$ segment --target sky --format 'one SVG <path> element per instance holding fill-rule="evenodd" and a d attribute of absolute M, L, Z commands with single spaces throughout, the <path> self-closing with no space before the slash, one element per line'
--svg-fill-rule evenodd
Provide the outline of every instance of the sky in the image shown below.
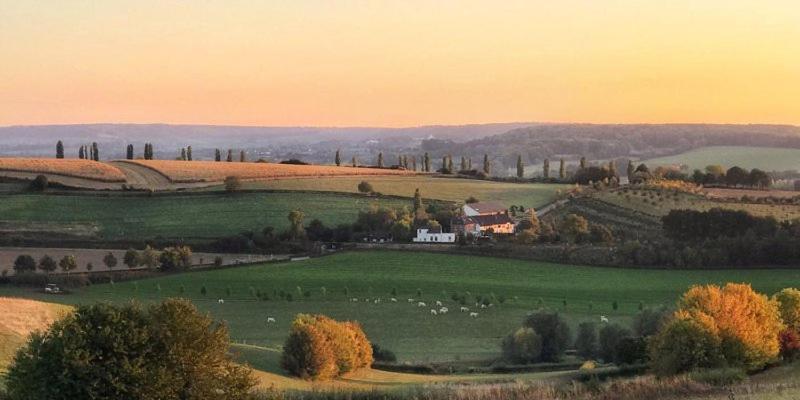
<path fill-rule="evenodd" d="M 442 1 L 394 1 L 96 0 L 0 0 L 0 125 L 18 125 L 107 122 L 299 126 L 405 126 L 533 121 L 546 122 L 645 123 L 694 122 L 723 123 L 800 123 L 800 4 L 795 1 L 677 0 Z"/>

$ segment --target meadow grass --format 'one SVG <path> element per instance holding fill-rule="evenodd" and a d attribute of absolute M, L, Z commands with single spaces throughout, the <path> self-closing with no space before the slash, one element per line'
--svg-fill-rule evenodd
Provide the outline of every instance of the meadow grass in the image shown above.
<path fill-rule="evenodd" d="M 25 194 L 0 196 L 0 219 L 6 228 L 15 227 L 23 229 L 32 223 L 47 223 L 55 231 L 64 231 L 63 227 L 80 225 L 91 227 L 102 239 L 152 239 L 157 237 L 172 238 L 215 238 L 247 231 L 260 231 L 268 225 L 280 231 L 290 226 L 287 216 L 291 210 L 298 209 L 305 213 L 307 222 L 317 217 L 329 226 L 354 222 L 359 211 L 368 209 L 373 204 L 394 207 L 411 206 L 411 200 L 371 197 L 331 193 L 304 193 L 266 192 L 260 193 L 209 194 L 146 197 L 138 196 L 50 195 Z"/>
<path fill-rule="evenodd" d="M 297 313 L 321 313 L 337 319 L 360 321 L 372 341 L 395 352 L 400 361 L 420 362 L 493 359 L 498 355 L 501 338 L 519 325 L 529 311 L 542 307 L 559 310 L 573 326 L 585 320 L 599 321 L 600 315 L 607 315 L 612 322 L 628 323 L 641 304 L 648 307 L 674 304 L 679 295 L 695 284 L 735 282 L 750 282 L 759 292 L 771 294 L 784 287 L 800 287 L 800 270 L 645 270 L 587 267 L 495 258 L 425 253 L 369 251 L 344 253 L 305 261 L 278 263 L 171 275 L 150 279 L 91 286 L 63 296 L 49 296 L 24 289 L 5 286 L 0 289 L 0 295 L 19 296 L 75 304 L 101 301 L 124 302 L 133 299 L 148 302 L 170 297 L 189 297 L 200 309 L 229 324 L 233 342 L 277 350 L 282 346 L 293 318 Z M 480 313 L 477 319 L 459 311 L 460 305 L 451 299 L 452 293 L 469 294 L 469 308 Z M 476 295 L 489 297 L 495 306 L 485 309 L 476 309 L 473 302 Z M 447 315 L 432 316 L 429 311 L 437 299 L 451 310 Z M 269 294 L 271 301 L 257 300 L 250 290 Z M 281 291 L 292 294 L 293 301 L 280 300 L 275 294 Z M 393 289 L 398 303 L 389 302 Z M 426 302 L 428 307 L 416 307 L 419 300 Z M 269 324 L 266 317 L 274 317 L 278 322 Z M 379 304 L 363 300 L 382 298 Z M 204 297 L 200 289 L 205 286 L 207 293 Z M 407 298 L 414 298 L 414 304 L 407 303 Z M 618 309 L 611 308 L 616 300 Z"/>
<path fill-rule="evenodd" d="M 696 169 L 704 170 L 707 165 L 721 165 L 727 167 L 737 166 L 748 169 L 757 168 L 768 171 L 800 170 L 800 149 L 740 146 L 710 146 L 696 149 L 676 155 L 656 158 L 643 161 L 649 166 L 685 164 L 689 166 L 689 171 Z"/>

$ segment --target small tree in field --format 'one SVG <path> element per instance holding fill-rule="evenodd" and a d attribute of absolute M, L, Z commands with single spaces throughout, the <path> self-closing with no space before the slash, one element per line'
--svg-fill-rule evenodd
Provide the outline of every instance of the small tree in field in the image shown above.
<path fill-rule="evenodd" d="M 76 269 L 77 267 L 77 262 L 75 256 L 71 255 L 65 255 L 59 262 L 59 267 L 66 273 Z"/>
<path fill-rule="evenodd" d="M 103 259 L 103 263 L 105 264 L 107 268 L 112 269 L 116 267 L 118 263 L 117 259 L 112 252 L 108 252 L 104 257 Z"/>
<path fill-rule="evenodd" d="M 161 254 L 159 256 L 160 269 L 165 271 L 182 270 L 188 269 L 191 265 L 191 260 L 192 250 L 187 246 L 176 246 L 174 247 L 168 247 L 162 250 Z"/>
<path fill-rule="evenodd" d="M 29 255 L 19 255 L 15 260 L 13 268 L 16 273 L 28 272 L 35 271 L 37 264 L 33 257 Z"/>
<path fill-rule="evenodd" d="M 151 269 L 157 266 L 159 261 L 158 252 L 152 248 L 148 245 L 140 254 L 139 259 L 139 265 L 144 266 Z"/>
<path fill-rule="evenodd" d="M 57 266 L 56 262 L 53 258 L 48 255 L 44 255 L 40 260 L 38 265 L 39 269 L 47 273 L 52 273 L 50 272 L 56 271 L 55 270 Z"/>
<path fill-rule="evenodd" d="M 368 194 L 373 192 L 374 190 L 373 186 L 368 182 L 366 181 L 362 181 L 358 184 L 357 188 L 360 193 Z"/>
<path fill-rule="evenodd" d="M 241 182 L 239 178 L 235 176 L 229 176 L 224 179 L 224 183 L 225 191 L 230 193 L 238 191 L 241 189 Z"/>
<path fill-rule="evenodd" d="M 541 355 L 542 345 L 542 339 L 531 327 L 521 327 L 504 339 L 502 345 L 503 358 L 514 363 L 523 364 L 531 363 L 537 361 Z"/>
<path fill-rule="evenodd" d="M 139 255 L 136 250 L 131 248 L 126 251 L 124 255 L 123 260 L 124 264 L 130 268 L 133 268 L 139 265 Z"/>

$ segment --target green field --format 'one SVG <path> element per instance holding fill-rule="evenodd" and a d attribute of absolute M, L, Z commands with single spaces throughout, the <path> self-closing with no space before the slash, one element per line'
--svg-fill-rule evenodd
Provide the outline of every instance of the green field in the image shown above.
<path fill-rule="evenodd" d="M 598 321 L 601 314 L 615 321 L 627 324 L 641 302 L 646 306 L 672 305 L 680 294 L 692 285 L 702 283 L 749 282 L 759 291 L 770 294 L 783 287 L 800 286 L 800 270 L 717 270 L 713 271 L 616 269 L 573 266 L 504 259 L 423 253 L 376 252 L 352 252 L 298 262 L 271 264 L 166 276 L 142 281 L 91 286 L 66 296 L 48 296 L 13 287 L 0 287 L 0 295 L 25 297 L 73 304 L 106 301 L 122 302 L 134 298 L 146 301 L 178 296 L 191 298 L 201 309 L 228 323 L 233 341 L 275 350 L 282 345 L 294 315 L 298 313 L 322 313 L 338 319 L 353 319 L 361 322 L 372 341 L 395 351 L 401 361 L 485 360 L 497 356 L 501 338 L 520 323 L 528 312 L 539 307 L 540 298 L 548 308 L 559 310 L 574 324 L 584 320 Z M 467 306 L 480 313 L 478 318 L 469 318 L 450 297 L 455 292 L 494 297 L 495 307 L 476 310 L 472 299 Z M 437 299 L 451 310 L 447 315 L 433 316 L 429 311 Z M 258 301 L 250 293 L 250 288 L 271 294 L 271 301 Z M 421 308 L 407 302 L 407 297 L 417 299 L 418 288 L 428 306 Z M 277 300 L 274 291 L 291 292 L 295 301 Z M 393 288 L 397 291 L 398 303 L 389 302 Z M 363 300 L 383 298 L 379 305 Z M 275 317 L 278 323 L 266 324 L 267 317 Z M 206 297 L 200 294 L 203 285 L 208 289 Z M 612 310 L 613 301 L 620 303 L 617 311 Z M 348 300 L 353 297 L 360 298 L 357 304 Z M 310 291 L 310 298 L 297 293 Z M 224 305 L 217 302 L 218 298 L 225 298 Z M 264 361 L 252 360 L 254 364 L 262 365 Z M 501 296 L 507 300 L 502 304 L 498 301 Z"/>
<path fill-rule="evenodd" d="M 353 222 L 360 210 L 364 210 L 375 204 L 396 207 L 411 205 L 410 200 L 365 197 L 346 194 L 324 193 L 296 193 L 265 193 L 209 194 L 147 197 L 143 196 L 47 195 L 18 194 L 0 196 L 0 221 L 5 229 L 23 230 L 33 225 L 46 225 L 48 230 L 55 232 L 68 232 L 72 231 L 93 232 L 102 239 L 150 239 L 160 236 L 166 238 L 214 238 L 250 230 L 259 231 L 268 225 L 280 230 L 288 227 L 287 213 L 295 208 L 305 212 L 307 222 L 314 218 L 318 218 L 328 225 Z"/>
<path fill-rule="evenodd" d="M 356 193 L 358 184 L 365 179 L 372 184 L 375 191 L 388 195 L 408 197 L 412 197 L 415 189 L 419 188 L 423 197 L 455 202 L 463 202 L 472 195 L 482 201 L 497 201 L 507 206 L 520 205 L 527 207 L 539 207 L 553 200 L 557 191 L 569 189 L 571 185 L 551 184 L 536 184 L 530 183 L 522 184 L 451 178 L 441 178 L 418 175 L 420 176 L 400 177 L 387 176 L 377 177 L 340 177 L 329 179 L 294 179 L 265 181 L 246 183 L 245 188 L 263 188 L 281 190 L 327 191 Z"/>
<path fill-rule="evenodd" d="M 683 164 L 688 166 L 690 171 L 697 169 L 703 169 L 708 165 L 721 165 L 727 167 L 737 166 L 748 169 L 757 168 L 768 171 L 800 170 L 800 149 L 782 148 L 731 146 L 710 146 L 696 149 L 677 155 L 652 159 L 643 161 L 649 166 Z"/>

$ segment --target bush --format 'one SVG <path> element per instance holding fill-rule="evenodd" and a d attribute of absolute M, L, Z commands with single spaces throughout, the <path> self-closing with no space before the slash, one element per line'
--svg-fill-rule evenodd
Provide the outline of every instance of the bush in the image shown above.
<path fill-rule="evenodd" d="M 532 363 L 538 361 L 540 357 L 542 349 L 542 339 L 531 327 L 522 327 L 511 334 L 504 339 L 502 345 L 503 358 L 513 363 L 522 364 Z"/>
<path fill-rule="evenodd" d="M 645 338 L 641 337 L 625 337 L 620 340 L 615 349 L 614 362 L 619 365 L 633 365 L 642 364 L 648 361 L 647 346 L 647 342 Z"/>
<path fill-rule="evenodd" d="M 374 360 L 378 362 L 382 362 L 393 363 L 397 361 L 397 357 L 390 349 L 383 348 L 376 344 L 372 344 L 372 352 Z"/>
<path fill-rule="evenodd" d="M 570 340 L 570 330 L 565 320 L 557 313 L 543 311 L 539 311 L 527 317 L 523 323 L 523 327 L 531 328 L 541 337 L 541 352 L 538 361 L 545 362 L 559 362 Z"/>
<path fill-rule="evenodd" d="M 33 181 L 31 181 L 29 188 L 33 191 L 43 191 L 47 190 L 49 183 L 48 178 L 44 175 L 37 175 Z"/>
<path fill-rule="evenodd" d="M 370 366 L 373 361 L 372 348 L 361 328 L 357 323 L 349 322 L 338 322 L 322 315 L 299 314 L 293 322 L 289 336 L 286 341 L 281 359 L 281 366 L 288 372 L 303 379 L 322 380 L 331 379 L 349 371 Z"/>
<path fill-rule="evenodd" d="M 593 359 L 597 354 L 598 337 L 597 330 L 595 323 L 589 322 L 586 322 L 579 324 L 575 343 L 575 347 L 578 355 L 584 359 Z"/>
<path fill-rule="evenodd" d="M 657 309 L 643 309 L 636 315 L 634 317 L 632 324 L 633 330 L 635 335 L 643 337 L 648 337 L 656 334 L 669 316 L 669 313 L 667 309 L 662 307 Z"/>
<path fill-rule="evenodd" d="M 599 356 L 606 362 L 617 362 L 617 350 L 620 343 L 624 338 L 631 337 L 631 331 L 617 324 L 607 324 L 599 330 Z"/>
<path fill-rule="evenodd" d="M 53 324 L 47 332 L 35 332 L 24 347 L 18 351 L 8 371 L 6 385 L 9 399 L 46 399 L 59 398 L 82 399 L 150 399 L 157 398 L 206 399 L 210 398 L 247 399 L 255 383 L 249 370 L 234 363 L 228 353 L 228 330 L 197 311 L 190 302 L 181 300 L 168 300 L 145 308 L 136 304 L 118 306 L 102 303 L 89 306 L 80 306 L 71 314 Z"/>
<path fill-rule="evenodd" d="M 702 368 L 711 368 L 721 366 L 724 360 L 720 347 L 720 338 L 707 326 L 700 323 L 684 314 L 679 314 L 665 325 L 658 334 L 652 338 L 649 347 L 651 367 L 657 375 L 670 375 Z"/>
<path fill-rule="evenodd" d="M 374 190 L 373 186 L 368 182 L 367 181 L 363 181 L 358 184 L 357 188 L 360 193 L 364 193 L 369 194 L 367 193 L 372 193 Z"/>

